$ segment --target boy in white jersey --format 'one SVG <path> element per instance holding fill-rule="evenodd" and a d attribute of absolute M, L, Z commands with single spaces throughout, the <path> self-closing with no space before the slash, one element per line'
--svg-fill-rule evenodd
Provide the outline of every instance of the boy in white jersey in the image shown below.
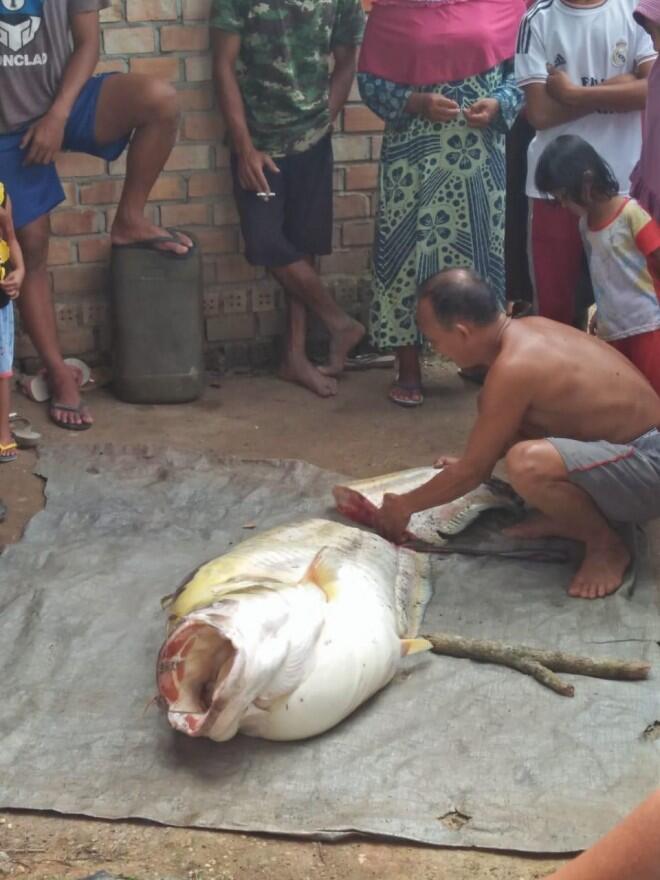
<path fill-rule="evenodd" d="M 519 33 L 515 66 L 518 83 L 525 90 L 528 116 L 537 133 L 529 148 L 526 192 L 530 200 L 529 224 L 530 262 L 538 314 L 569 324 L 575 321 L 575 295 L 584 264 L 584 253 L 576 216 L 535 187 L 536 166 L 545 147 L 561 134 L 581 135 L 611 165 L 621 185 L 620 194 L 627 194 L 629 176 L 641 152 L 641 112 L 645 106 L 647 87 L 646 80 L 656 56 L 651 39 L 632 17 L 635 0 L 539 0 L 523 19 Z"/>

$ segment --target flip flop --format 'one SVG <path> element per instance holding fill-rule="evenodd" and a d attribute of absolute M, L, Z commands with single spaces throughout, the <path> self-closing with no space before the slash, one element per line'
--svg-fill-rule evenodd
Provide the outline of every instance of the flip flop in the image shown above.
<path fill-rule="evenodd" d="M 41 434 L 33 430 L 29 420 L 14 413 L 10 413 L 9 419 L 12 435 L 19 449 L 35 448 L 41 439 Z"/>
<path fill-rule="evenodd" d="M 414 383 L 406 383 L 396 380 L 392 385 L 388 393 L 389 400 L 397 405 L 407 408 L 414 408 L 422 405 L 424 401 L 423 391 L 421 385 Z M 396 394 L 397 390 L 418 395 L 418 399 L 414 400 L 397 397 Z"/>
<path fill-rule="evenodd" d="M 41 369 L 35 376 L 21 375 L 17 376 L 17 387 L 27 398 L 35 402 L 42 403 L 50 399 L 51 393 L 47 379 L 47 373 L 46 369 Z M 80 389 L 93 382 L 90 367 L 79 358 L 65 358 L 64 363 L 68 365 L 74 373 Z"/>
<path fill-rule="evenodd" d="M 182 240 L 180 231 L 176 229 L 167 228 L 168 235 L 154 237 L 124 244 L 112 244 L 113 250 L 151 250 L 171 259 L 182 260 L 188 259 L 192 255 L 195 250 L 195 245 L 189 246 Z M 169 249 L 167 249 L 157 246 L 166 243 L 171 243 L 178 244 L 189 249 L 183 254 L 179 254 Z"/>
<path fill-rule="evenodd" d="M 18 445 L 13 441 L 8 444 L 4 444 L 0 443 L 0 464 L 4 464 L 12 462 L 16 460 L 17 456 L 16 450 Z"/>
<path fill-rule="evenodd" d="M 78 432 L 87 430 L 93 426 L 87 423 L 71 423 L 63 421 L 56 416 L 54 410 L 60 410 L 66 412 L 76 413 L 82 416 L 86 408 L 82 402 L 75 406 L 51 401 L 48 410 L 48 414 L 51 421 L 57 426 L 64 429 Z"/>

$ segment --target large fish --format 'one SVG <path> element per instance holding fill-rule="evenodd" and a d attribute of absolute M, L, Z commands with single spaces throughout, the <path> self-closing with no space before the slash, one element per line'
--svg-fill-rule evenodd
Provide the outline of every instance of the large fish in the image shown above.
<path fill-rule="evenodd" d="M 247 540 L 228 553 L 202 566 L 170 602 L 170 633 L 159 653 L 157 675 L 159 692 L 171 725 L 186 734 L 225 741 L 239 732 L 275 740 L 292 740 L 313 736 L 333 727 L 392 679 L 405 655 L 430 648 L 430 643 L 416 637 L 430 593 L 427 557 L 393 546 L 376 535 L 336 523 L 317 519 L 277 528 Z"/>
<path fill-rule="evenodd" d="M 446 537 L 458 534 L 470 525 L 486 510 L 501 509 L 517 512 L 521 510 L 522 501 L 509 485 L 498 479 L 492 478 L 467 494 L 447 504 L 414 514 L 411 519 L 408 529 L 410 537 L 425 544 L 439 546 L 446 543 Z M 350 520 L 377 529 L 378 525 L 378 510 L 386 493 L 404 494 L 421 486 L 438 474 L 437 468 L 421 467 L 354 482 L 335 487 L 334 494 L 337 510 Z"/>

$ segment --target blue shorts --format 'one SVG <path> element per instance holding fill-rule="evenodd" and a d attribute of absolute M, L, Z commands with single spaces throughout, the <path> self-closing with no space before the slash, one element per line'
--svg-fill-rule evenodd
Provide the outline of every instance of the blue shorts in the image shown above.
<path fill-rule="evenodd" d="M 12 201 L 15 228 L 20 229 L 50 211 L 64 200 L 65 196 L 54 162 L 49 165 L 23 165 L 24 153 L 19 147 L 26 130 L 0 135 L 0 165 L 3 181 Z M 110 144 L 102 145 L 97 143 L 94 136 L 96 109 L 101 88 L 106 77 L 115 74 L 104 74 L 90 78 L 82 89 L 73 107 L 66 125 L 62 150 L 85 153 L 111 161 L 119 157 L 130 140 L 130 134 Z"/>
<path fill-rule="evenodd" d="M 0 308 L 0 379 L 11 377 L 13 367 L 14 345 L 14 308 L 11 302 Z"/>

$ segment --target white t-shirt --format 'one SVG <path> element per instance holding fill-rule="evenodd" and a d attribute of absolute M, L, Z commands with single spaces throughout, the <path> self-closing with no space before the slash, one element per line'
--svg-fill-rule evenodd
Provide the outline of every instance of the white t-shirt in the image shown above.
<path fill-rule="evenodd" d="M 524 17 L 520 27 L 515 60 L 515 74 L 519 87 L 547 80 L 547 64 L 551 64 L 566 73 L 575 84 L 598 85 L 610 78 L 635 71 L 637 66 L 656 57 L 651 38 L 635 21 L 632 14 L 637 0 L 606 0 L 598 6 L 587 7 L 570 5 L 562 0 L 538 0 Z M 629 189 L 629 176 L 641 153 L 642 123 L 641 110 L 627 113 L 596 112 L 577 120 L 538 132 L 529 147 L 528 155 L 527 196 L 539 198 L 548 197 L 536 189 L 534 179 L 537 163 L 546 145 L 562 134 L 575 134 L 588 141 L 612 167 L 620 185 L 620 192 L 625 195 Z"/>

